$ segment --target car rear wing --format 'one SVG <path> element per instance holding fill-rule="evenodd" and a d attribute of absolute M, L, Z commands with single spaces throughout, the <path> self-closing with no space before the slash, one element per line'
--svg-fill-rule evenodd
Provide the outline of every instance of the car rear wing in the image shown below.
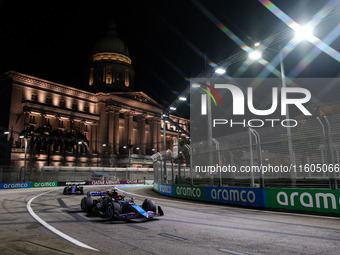
<path fill-rule="evenodd" d="M 90 196 L 105 196 L 107 192 L 108 191 L 93 191 L 91 192 L 87 192 L 87 195 Z"/>

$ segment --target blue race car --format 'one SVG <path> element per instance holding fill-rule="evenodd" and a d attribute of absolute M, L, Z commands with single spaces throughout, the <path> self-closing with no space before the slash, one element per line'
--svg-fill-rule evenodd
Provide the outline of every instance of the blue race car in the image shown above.
<path fill-rule="evenodd" d="M 155 217 L 164 215 L 163 211 L 160 206 L 156 207 L 155 201 L 149 199 L 145 199 L 141 205 L 137 205 L 133 200 L 125 200 L 125 197 L 118 194 L 116 190 L 110 191 L 104 191 L 88 192 L 86 197 L 81 200 L 81 207 L 82 211 L 89 212 L 93 212 L 98 214 L 102 217 L 111 220 L 126 220 L 136 218 L 144 218 L 149 219 Z M 97 199 L 94 199 L 95 196 L 101 196 Z"/>
<path fill-rule="evenodd" d="M 63 191 L 63 195 L 72 195 L 70 194 L 82 195 L 84 194 L 83 189 L 83 187 L 78 185 L 71 185 L 73 184 L 66 186 Z"/>

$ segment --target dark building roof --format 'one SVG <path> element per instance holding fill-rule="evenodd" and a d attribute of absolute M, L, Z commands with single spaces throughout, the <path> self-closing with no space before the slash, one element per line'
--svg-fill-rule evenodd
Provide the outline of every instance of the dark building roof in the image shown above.
<path fill-rule="evenodd" d="M 117 35 L 116 27 L 115 23 L 111 23 L 107 32 L 106 36 L 99 40 L 94 47 L 93 54 L 103 52 L 113 52 L 117 53 L 122 54 L 129 57 L 129 51 L 127 46 L 123 40 Z"/>

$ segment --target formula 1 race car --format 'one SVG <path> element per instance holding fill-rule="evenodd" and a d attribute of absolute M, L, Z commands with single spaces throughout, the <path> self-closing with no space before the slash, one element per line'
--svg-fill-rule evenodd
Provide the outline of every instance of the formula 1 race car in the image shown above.
<path fill-rule="evenodd" d="M 70 194 L 82 195 L 84 194 L 83 189 L 83 187 L 78 185 L 69 185 L 65 187 L 64 186 L 63 195 L 72 195 Z"/>
<path fill-rule="evenodd" d="M 126 200 L 124 196 L 119 195 L 115 189 L 111 191 L 104 191 L 88 192 L 86 197 L 81 200 L 81 210 L 87 212 L 94 212 L 98 214 L 102 217 L 111 220 L 126 220 L 136 218 L 151 218 L 164 215 L 163 211 L 159 205 L 156 209 L 156 205 L 154 201 L 149 199 L 145 199 L 141 205 L 137 205 L 133 200 Z M 97 199 L 94 199 L 93 196 L 101 196 Z"/>

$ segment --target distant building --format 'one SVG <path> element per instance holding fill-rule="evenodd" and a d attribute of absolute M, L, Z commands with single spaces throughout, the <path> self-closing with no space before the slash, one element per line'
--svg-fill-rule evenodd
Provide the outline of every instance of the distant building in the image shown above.
<path fill-rule="evenodd" d="M 5 73 L 0 80 L 0 85 L 3 90 L 1 104 L 3 112 L 0 125 L 5 130 L 9 130 L 8 139 L 12 139 L 10 160 L 13 167 L 17 170 L 24 166 L 25 154 L 24 150 L 26 138 L 27 142 L 26 165 L 37 169 L 42 166 L 128 166 L 141 167 L 152 166 L 150 155 L 163 150 L 163 123 L 162 119 L 163 107 L 145 93 L 133 91 L 134 71 L 126 44 L 118 37 L 114 25 L 111 25 L 107 35 L 96 44 L 91 58 L 89 84 L 86 90 L 81 90 L 28 75 L 12 71 Z M 176 128 L 167 123 L 166 140 L 167 148 L 171 148 L 172 142 L 177 136 Z M 169 117 L 188 132 L 189 123 L 187 119 L 174 116 Z M 21 139 L 20 133 L 26 137 Z"/>

